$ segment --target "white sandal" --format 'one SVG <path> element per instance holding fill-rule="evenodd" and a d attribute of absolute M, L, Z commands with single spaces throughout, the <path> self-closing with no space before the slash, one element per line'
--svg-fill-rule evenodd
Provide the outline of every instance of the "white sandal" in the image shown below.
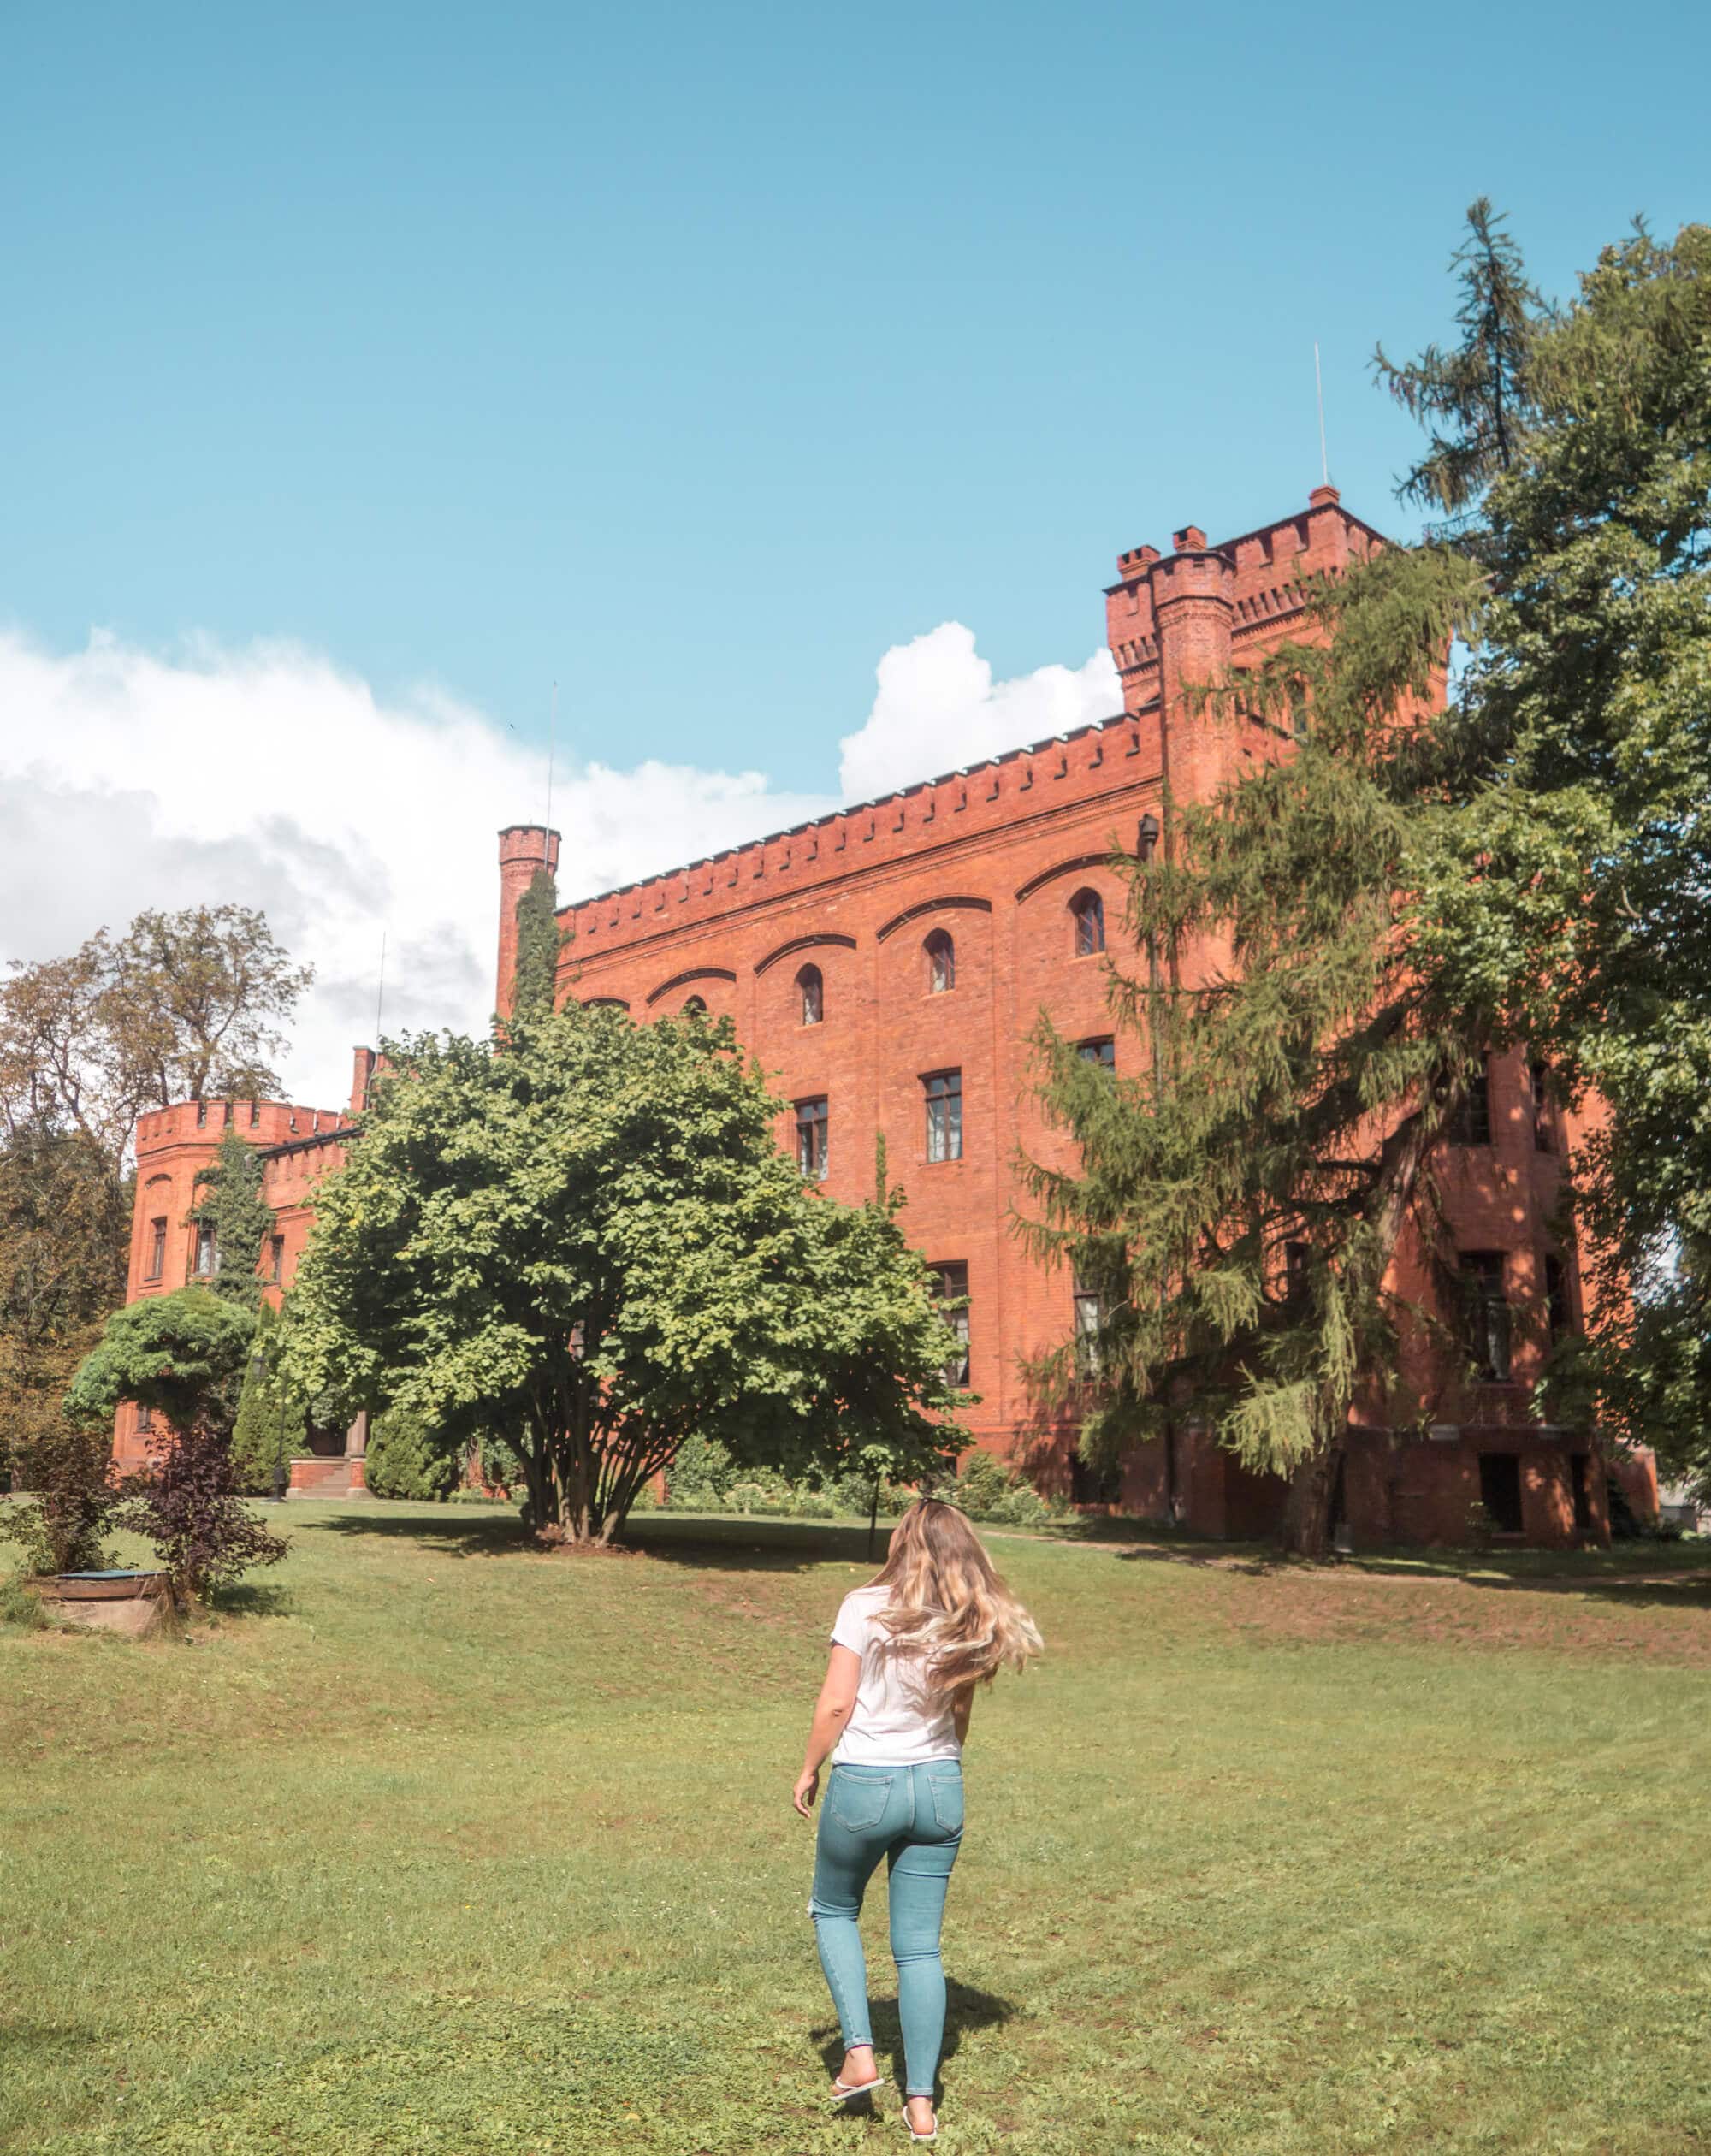
<path fill-rule="evenodd" d="M 938 2131 L 935 2108 L 934 2124 L 929 2131 L 924 2133 L 918 2130 L 914 2125 L 909 2116 L 908 2103 L 914 2100 L 906 2098 L 901 2117 L 912 2141 L 920 2144 L 935 2142 L 938 2137 Z"/>
<path fill-rule="evenodd" d="M 877 2074 L 872 2080 L 865 2083 L 851 2085 L 845 2084 L 839 2077 L 834 2077 L 832 2086 L 832 2100 L 834 2105 L 840 2105 L 851 2100 L 858 2096 L 869 2094 L 883 2085 L 884 2076 Z"/>

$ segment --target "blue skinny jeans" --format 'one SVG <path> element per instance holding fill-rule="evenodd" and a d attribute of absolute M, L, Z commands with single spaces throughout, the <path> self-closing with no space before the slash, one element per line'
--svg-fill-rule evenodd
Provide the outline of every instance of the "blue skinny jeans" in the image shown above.
<path fill-rule="evenodd" d="M 940 1931 L 949 1881 L 962 1837 L 965 1801 L 960 1762 L 950 1758 L 915 1766 L 834 1765 L 820 1811 L 810 1913 L 814 1922 L 820 1956 L 847 2050 L 872 2044 L 864 1956 L 858 1921 L 866 1887 L 882 1856 L 889 1864 L 890 1944 L 897 1970 L 898 2006 L 904 2047 L 907 2095 L 932 2098 L 944 2034 L 947 1992 L 940 1955 Z"/>

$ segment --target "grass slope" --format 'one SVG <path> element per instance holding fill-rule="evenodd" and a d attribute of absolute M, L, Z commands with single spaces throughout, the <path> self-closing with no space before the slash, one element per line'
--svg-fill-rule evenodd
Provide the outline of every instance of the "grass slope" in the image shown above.
<path fill-rule="evenodd" d="M 476 1508 L 291 1507 L 292 1557 L 186 1644 L 0 1631 L 0 2151 L 70 2156 L 565 2156 L 627 2148 L 668 2156 L 876 2150 L 902 2144 L 894 2093 L 873 2118 L 830 2118 L 818 2102 L 834 2039 L 805 1913 L 810 1836 L 787 1802 L 832 1608 L 866 1573 L 853 1531 L 647 1519 L 644 1556 L 570 1559 L 521 1551 L 509 1515 Z M 970 1825 L 946 1927 L 954 2006 L 942 2144 L 953 2152 L 1328 2156 L 1354 2151 L 1675 2152 L 1711 2142 L 1708 2048 L 1711 1609 L 1702 1582 L 1367 1572 L 1285 1573 L 1144 1545 L 993 1538 L 1049 1637 L 1047 1663 L 979 1703 L 968 1761 Z M 897 2046 L 879 1892 L 867 1924 L 882 2057 Z"/>

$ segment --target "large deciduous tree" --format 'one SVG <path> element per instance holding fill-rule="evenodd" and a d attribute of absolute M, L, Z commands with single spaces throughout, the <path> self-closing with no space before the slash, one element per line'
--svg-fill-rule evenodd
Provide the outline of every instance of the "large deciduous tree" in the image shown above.
<path fill-rule="evenodd" d="M 0 985 L 0 1448 L 10 1442 L 17 1478 L 37 1484 L 88 1447 L 62 1423 L 67 1381 L 93 1343 L 102 1318 L 123 1298 L 130 1209 L 129 1145 L 138 1114 L 213 1087 L 229 1095 L 277 1089 L 270 1060 L 281 1045 L 278 1031 L 310 976 L 281 951 L 261 914 L 226 905 L 141 914 L 116 943 L 104 929 L 68 956 L 10 968 Z M 258 1162 L 234 1135 L 244 1158 L 211 1177 L 198 1210 L 222 1217 L 224 1248 L 248 1247 L 246 1261 L 222 1265 L 222 1290 L 253 1300 L 257 1222 Z M 53 1455 L 26 1456 L 38 1436 Z"/>
<path fill-rule="evenodd" d="M 903 1239 L 894 1200 L 845 1208 L 807 1188 L 775 1141 L 780 1105 L 739 1059 L 730 1025 L 694 1017 L 637 1028 L 619 1013 L 577 1008 L 508 1022 L 497 1042 L 422 1039 L 393 1046 L 394 1075 L 379 1082 L 347 1166 L 319 1187 L 317 1223 L 293 1288 L 286 1357 L 299 1389 L 406 1415 L 454 1438 L 496 1432 L 522 1459 L 529 1516 L 538 1533 L 601 1543 L 618 1534 L 641 1487 L 696 1432 L 755 1465 L 911 1478 L 936 1472 L 967 1438 L 942 1416 L 960 1397 L 943 1377 L 955 1345 L 933 1306 L 924 1264 Z"/>
<path fill-rule="evenodd" d="M 1495 1005 L 1508 1036 L 1530 1043 L 1565 1099 L 1599 1095 L 1607 1109 L 1571 1165 L 1588 1271 L 1596 1288 L 1585 1348 L 1560 1356 L 1545 1389 L 1557 1414 L 1598 1413 L 1633 1440 L 1655 1443 L 1664 1462 L 1711 1488 L 1711 226 L 1696 225 L 1664 245 L 1642 229 L 1604 252 L 1569 303 L 1536 330 L 1527 357 L 1528 422 L 1471 514 L 1471 548 L 1489 575 L 1489 595 L 1458 696 L 1469 727 L 1487 741 L 1492 770 L 1454 826 L 1455 844 L 1420 862 L 1423 958 L 1450 992 Z"/>
<path fill-rule="evenodd" d="M 145 1109 L 210 1094 L 252 1096 L 278 1090 L 274 1062 L 284 1045 L 281 1031 L 313 973 L 290 962 L 260 912 L 234 905 L 140 913 L 116 942 L 104 928 L 68 957 L 13 966 L 0 988 L 0 1120 L 9 1130 L 31 1124 L 78 1131 L 98 1146 L 118 1178 L 136 1116 Z"/>
<path fill-rule="evenodd" d="M 36 1566 L 53 1571 L 74 1569 L 99 1562 L 102 1531 L 111 1507 L 109 1433 L 88 1431 L 66 1414 L 63 1395 L 71 1376 L 98 1336 L 102 1319 L 123 1294 L 127 1203 L 98 1147 L 77 1130 L 55 1132 L 33 1122 L 14 1128 L 0 1144 L 0 1484 L 29 1490 L 37 1500 L 33 1507 L 3 1508 L 0 1526 L 18 1529 Z"/>

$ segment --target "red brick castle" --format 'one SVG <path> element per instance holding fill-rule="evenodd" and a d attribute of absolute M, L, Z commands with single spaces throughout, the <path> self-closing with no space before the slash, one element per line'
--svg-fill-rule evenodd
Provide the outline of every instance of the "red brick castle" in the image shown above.
<path fill-rule="evenodd" d="M 558 997 L 619 1006 L 640 1023 L 698 1004 L 731 1019 L 786 1102 L 779 1138 L 833 1197 L 856 1201 L 871 1193 L 881 1135 L 891 1179 L 908 1194 L 907 1230 L 967 1306 L 968 1382 L 980 1398 L 968 1418 L 980 1443 L 1006 1456 L 1036 1434 L 1021 1359 L 1067 1337 L 1078 1324 L 1076 1282 L 1027 1257 L 1012 1233 L 1017 1145 L 1040 1158 L 1063 1149 L 1033 1100 L 1027 1039 L 1041 1009 L 1090 1056 L 1121 1065 L 1134 1043 L 1112 1034 L 1101 960 L 1121 939 L 1124 892 L 1109 862 L 1114 850 L 1146 857 L 1161 834 L 1165 794 L 1202 798 L 1248 760 L 1278 753 L 1273 735 L 1214 722 L 1192 692 L 1301 629 L 1304 586 L 1384 542 L 1323 486 L 1300 513 L 1211 546 L 1197 527 L 1123 554 L 1107 597 L 1108 639 L 1122 684 L 1123 709 L 1105 720 L 563 909 Z M 1430 1438 L 1366 1424 L 1353 1429 L 1338 1511 L 1354 1544 L 1462 1541 L 1479 1506 L 1502 1532 L 1544 1543 L 1607 1536 L 1607 1461 L 1593 1434 L 1533 1423 L 1530 1385 L 1550 1336 L 1583 1320 L 1578 1269 L 1550 1229 L 1576 1120 L 1551 1109 L 1525 1055 L 1494 1057 L 1442 1174 L 1477 1329 L 1474 1381 L 1460 1357 L 1411 1349 L 1404 1412 Z M 195 1160 L 212 1155 L 218 1116 L 260 1114 L 272 1204 L 292 1191 L 268 1266 L 289 1282 L 314 1170 L 340 1157 L 344 1119 L 284 1131 L 313 1111 L 224 1106 L 192 1104 L 145 1119 L 138 1132 L 139 1194 L 131 1294 L 180 1283 L 197 1261 L 181 1227 Z M 1276 1524 L 1284 1485 L 1245 1471 L 1187 1415 L 1167 1439 L 1135 1448 L 1115 1487 L 1095 1484 L 1062 1437 L 1042 1472 L 1086 1502 L 1110 1502 L 1222 1537 L 1263 1534 Z M 509 1008 L 518 900 L 538 870 L 558 871 L 559 834 L 521 825 L 501 832 L 497 1009 Z M 1397 1286 L 1418 1299 L 1430 1294 L 1420 1254 L 1403 1252 Z M 1655 1502 L 1649 1462 L 1622 1466 L 1642 1507 Z"/>

